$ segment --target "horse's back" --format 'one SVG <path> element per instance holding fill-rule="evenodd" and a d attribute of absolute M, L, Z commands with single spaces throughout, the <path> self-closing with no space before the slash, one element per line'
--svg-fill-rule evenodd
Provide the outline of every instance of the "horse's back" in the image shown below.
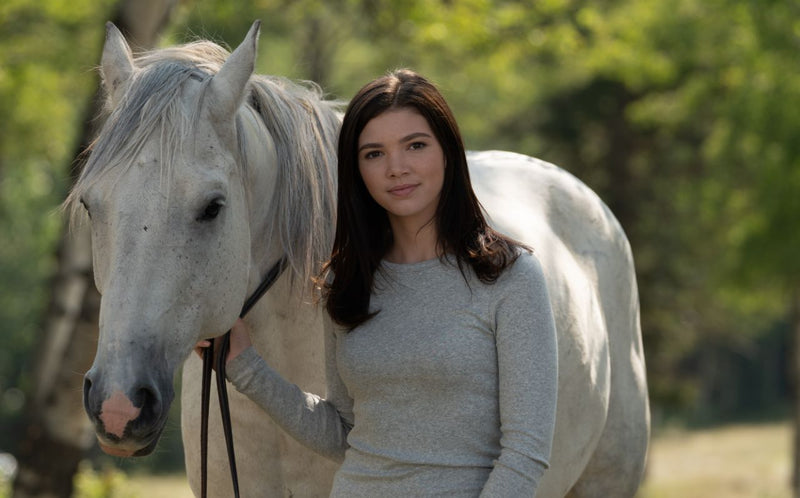
<path fill-rule="evenodd" d="M 639 319 L 638 297 L 630 246 L 620 225 L 595 193 L 574 177 L 556 166 L 520 154 L 491 151 L 468 153 L 473 186 L 493 225 L 499 230 L 532 247 L 544 268 L 558 330 L 559 362 L 559 396 L 551 468 L 544 476 L 538 496 L 615 496 L 633 496 L 641 478 L 649 435 L 649 414 Z"/>

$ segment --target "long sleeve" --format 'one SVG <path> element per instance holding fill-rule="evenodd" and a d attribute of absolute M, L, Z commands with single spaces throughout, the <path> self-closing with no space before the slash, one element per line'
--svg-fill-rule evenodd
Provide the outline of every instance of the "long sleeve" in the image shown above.
<path fill-rule="evenodd" d="M 330 323 L 326 317 L 325 341 L 326 380 L 328 392 L 325 399 L 314 394 L 304 392 L 297 386 L 287 381 L 264 361 L 251 346 L 227 364 L 228 378 L 238 390 L 254 401 L 284 430 L 300 442 L 324 456 L 336 461 L 342 461 L 347 447 L 346 437 L 352 427 L 352 402 L 338 374 L 336 366 L 336 336 Z"/>
<path fill-rule="evenodd" d="M 523 254 L 512 267 L 506 270 L 511 281 L 496 304 L 496 345 L 497 349 L 501 442 L 501 453 L 481 493 L 481 497 L 534 497 L 541 477 L 548 466 L 554 429 L 557 394 L 557 346 L 555 326 L 543 272 L 537 258 Z"/>

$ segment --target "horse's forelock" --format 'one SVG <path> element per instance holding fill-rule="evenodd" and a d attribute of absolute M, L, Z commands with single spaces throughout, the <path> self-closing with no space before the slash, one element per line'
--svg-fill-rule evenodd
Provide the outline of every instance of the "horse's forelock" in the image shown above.
<path fill-rule="evenodd" d="M 131 166 L 152 134 L 157 132 L 161 142 L 160 162 L 162 178 L 168 183 L 174 162 L 183 148 L 184 138 L 192 136 L 193 128 L 198 118 L 199 106 L 185 108 L 181 95 L 182 86 L 190 79 L 207 80 L 223 63 L 225 50 L 213 44 L 206 42 L 187 45 L 185 52 L 181 46 L 142 54 L 136 60 L 137 69 L 127 84 L 127 90 L 118 102 L 112 104 L 111 95 L 107 96 L 106 105 L 108 116 L 96 140 L 91 144 L 88 158 L 79 177 L 64 204 L 74 216 L 77 210 L 77 202 L 86 190 L 105 174 L 112 170 L 123 171 Z M 212 57 L 201 64 L 196 63 L 203 53 Z"/>

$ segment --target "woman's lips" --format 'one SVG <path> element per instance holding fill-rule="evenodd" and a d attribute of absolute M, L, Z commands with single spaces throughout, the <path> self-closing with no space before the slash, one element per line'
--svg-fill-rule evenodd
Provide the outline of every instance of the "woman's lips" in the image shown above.
<path fill-rule="evenodd" d="M 407 196 L 413 192 L 417 188 L 418 184 L 404 184 L 391 188 L 388 192 L 394 196 L 403 197 Z"/>

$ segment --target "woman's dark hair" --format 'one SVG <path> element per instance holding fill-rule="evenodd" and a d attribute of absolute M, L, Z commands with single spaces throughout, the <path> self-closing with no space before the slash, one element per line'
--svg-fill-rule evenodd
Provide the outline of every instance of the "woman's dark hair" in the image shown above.
<path fill-rule="evenodd" d="M 398 70 L 366 84 L 350 102 L 343 119 L 338 145 L 338 182 L 337 223 L 331 258 L 323 268 L 319 278 L 328 313 L 338 324 L 354 328 L 370 318 L 369 303 L 374 274 L 393 241 L 389 220 L 385 210 L 372 199 L 360 175 L 358 164 L 358 143 L 361 132 L 370 120 L 390 109 L 413 108 L 426 119 L 443 150 L 446 165 L 442 190 L 435 216 L 440 257 L 452 254 L 463 274 L 465 264 L 469 265 L 481 281 L 491 284 L 516 258 L 520 244 L 500 234 L 488 226 L 471 185 L 463 142 L 453 114 L 437 88 L 425 78 L 410 70 Z"/>

